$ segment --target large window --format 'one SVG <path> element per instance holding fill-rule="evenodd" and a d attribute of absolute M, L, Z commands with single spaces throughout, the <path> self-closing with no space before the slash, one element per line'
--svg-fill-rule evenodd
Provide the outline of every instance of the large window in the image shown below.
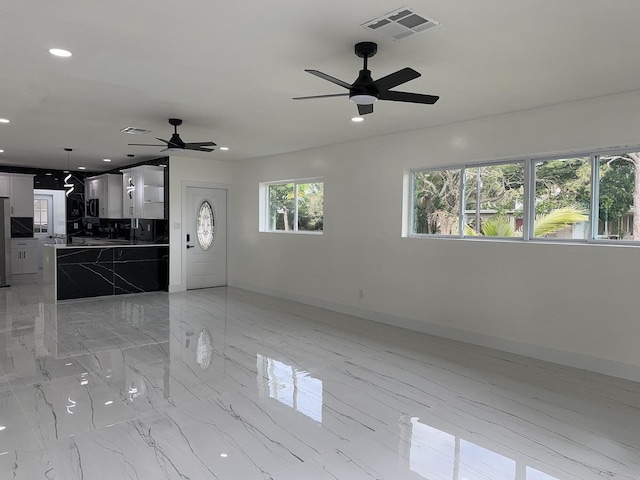
<path fill-rule="evenodd" d="M 469 165 L 461 167 L 412 171 L 411 178 L 411 234 L 420 236 L 487 237 L 584 242 L 640 242 L 640 152 L 630 150 L 537 159 L 528 159 L 509 162 Z"/>
<path fill-rule="evenodd" d="M 323 232 L 323 202 L 324 198 L 323 181 L 313 181 L 278 183 L 265 184 L 265 191 L 268 198 L 266 211 L 267 221 L 267 231 L 299 232 Z"/>
<path fill-rule="evenodd" d="M 415 171 L 413 175 L 413 234 L 460 236 L 522 237 L 524 199 L 525 161 L 510 163 L 428 171 Z"/>

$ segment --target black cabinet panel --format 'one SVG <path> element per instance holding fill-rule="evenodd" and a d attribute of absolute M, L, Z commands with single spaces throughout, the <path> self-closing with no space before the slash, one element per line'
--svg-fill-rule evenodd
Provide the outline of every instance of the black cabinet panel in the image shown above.
<path fill-rule="evenodd" d="M 168 247 L 139 247 L 135 248 L 116 248 L 114 260 L 115 282 L 115 294 L 124 294 L 151 291 L 168 290 Z"/>
<path fill-rule="evenodd" d="M 57 300 L 123 294 L 163 290 L 168 290 L 168 264 L 169 250 L 167 246 L 151 246 L 145 247 L 70 248 L 57 249 Z"/>
<path fill-rule="evenodd" d="M 66 299 L 90 297 L 96 296 L 113 295 L 114 291 L 113 249 L 105 248 L 103 249 L 61 249 L 57 251 L 57 296 L 59 300 Z"/>

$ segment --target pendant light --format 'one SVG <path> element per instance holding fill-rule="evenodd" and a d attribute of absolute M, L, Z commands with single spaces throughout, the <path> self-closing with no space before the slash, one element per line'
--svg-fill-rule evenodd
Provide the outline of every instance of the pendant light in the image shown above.
<path fill-rule="evenodd" d="M 70 171 L 70 154 L 73 150 L 74 149 L 68 148 L 63 149 L 67 152 L 68 160 L 68 171 L 67 169 L 68 174 L 64 179 L 64 187 L 67 189 L 65 194 L 67 198 L 74 190 L 74 185 L 71 180 L 72 175 Z"/>

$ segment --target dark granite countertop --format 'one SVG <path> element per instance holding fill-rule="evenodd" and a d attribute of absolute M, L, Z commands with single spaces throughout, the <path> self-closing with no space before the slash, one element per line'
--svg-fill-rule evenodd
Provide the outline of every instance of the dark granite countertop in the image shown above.
<path fill-rule="evenodd" d="M 154 246 L 168 246 L 169 244 L 165 241 L 156 242 L 143 240 L 115 239 L 84 237 L 74 237 L 72 243 L 64 244 L 50 244 L 46 245 L 59 249 L 64 248 L 104 248 L 131 247 Z"/>

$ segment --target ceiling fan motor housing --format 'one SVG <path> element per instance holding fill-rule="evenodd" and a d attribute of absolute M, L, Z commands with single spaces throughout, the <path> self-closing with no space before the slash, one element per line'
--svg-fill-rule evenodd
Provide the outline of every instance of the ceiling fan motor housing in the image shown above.
<path fill-rule="evenodd" d="M 354 83 L 353 84 L 349 95 L 350 101 L 357 104 L 364 105 L 369 105 L 375 103 L 378 99 L 379 93 L 377 89 L 372 85 L 373 81 L 370 71 L 363 69 Z"/>
<path fill-rule="evenodd" d="M 169 146 L 174 146 L 179 148 L 184 149 L 185 144 L 176 132 L 174 135 L 173 133 L 169 142 Z"/>

